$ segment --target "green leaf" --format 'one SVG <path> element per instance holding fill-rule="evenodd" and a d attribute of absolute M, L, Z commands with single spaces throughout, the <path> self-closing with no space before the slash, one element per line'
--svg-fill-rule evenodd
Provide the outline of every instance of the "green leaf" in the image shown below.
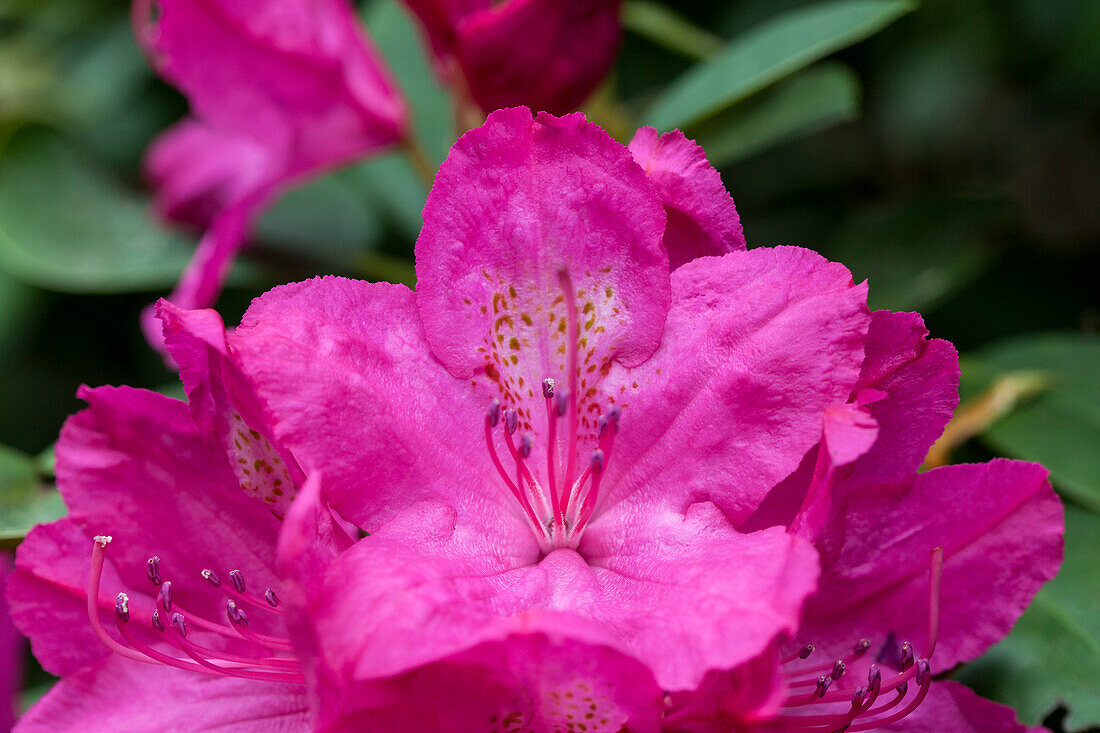
<path fill-rule="evenodd" d="M 15 546 L 35 524 L 53 521 L 65 514 L 65 506 L 56 490 L 44 487 L 39 478 L 33 458 L 9 447 L 0 445 L 0 548 Z"/>
<path fill-rule="evenodd" d="M 695 26 L 665 5 L 653 0 L 629 0 L 622 7 L 621 18 L 624 28 L 668 50 L 689 58 L 702 59 L 718 51 L 722 45 L 722 38 Z"/>
<path fill-rule="evenodd" d="M 431 55 L 415 23 L 407 10 L 394 0 L 373 0 L 366 9 L 365 20 L 366 24 L 410 104 L 415 133 L 435 165 L 444 159 L 454 139 L 454 126 L 449 94 L 440 84 L 431 65 Z"/>
<path fill-rule="evenodd" d="M 286 193 L 261 217 L 256 231 L 259 237 L 270 249 L 321 263 L 326 267 L 346 269 L 366 251 L 372 248 L 381 234 L 381 223 L 377 215 L 355 188 L 344 182 L 347 170 L 333 175 L 327 175 Z"/>
<path fill-rule="evenodd" d="M 859 112 L 860 86 L 857 76 L 849 67 L 839 63 L 827 62 L 780 82 L 737 104 L 691 129 L 692 135 L 704 149 L 713 166 L 722 167 L 784 142 L 857 117 Z"/>
<path fill-rule="evenodd" d="M 1100 594 L 1097 589 L 1100 566 L 1095 549 L 1096 538 L 1100 536 L 1100 516 L 1069 505 L 1066 512 L 1066 557 L 1059 575 L 1042 590 L 1008 637 L 982 657 L 961 670 L 957 677 L 983 695 L 1014 707 L 1025 722 L 1036 724 L 1060 702 L 1065 702 L 1070 714 L 1065 722 L 1065 730 L 1078 730 L 1100 724 Z"/>
<path fill-rule="evenodd" d="M 865 278 L 870 281 L 869 300 L 872 307 L 896 310 L 929 310 L 981 274 L 992 262 L 993 254 L 981 236 L 1003 213 L 1003 207 L 996 202 L 936 197 L 909 201 L 871 209 L 852 217 L 823 250 L 831 257 L 848 266 L 857 282 Z"/>
<path fill-rule="evenodd" d="M 1100 337 L 1072 334 L 1047 334 L 1014 338 L 970 356 L 992 374 L 1029 370 L 1045 373 L 1051 379 L 1049 388 L 988 428 L 980 439 L 996 452 L 1017 458 L 1040 462 L 1050 470 L 1053 482 L 1062 493 L 1100 513 L 1100 452 L 1094 448 L 1100 444 L 1100 349 Z"/>
<path fill-rule="evenodd" d="M 646 123 L 662 130 L 687 127 L 811 64 L 834 52 L 868 37 L 915 7 L 909 0 L 835 0 L 815 4 L 783 14 L 751 30 L 743 36 L 730 42 L 721 52 L 691 69 L 671 84 L 652 105 L 645 116 Z"/>
<path fill-rule="evenodd" d="M 165 230 L 154 222 L 145 198 L 128 191 L 104 172 L 78 157 L 58 136 L 41 130 L 21 131 L 0 154 L 0 265 L 17 278 L 49 289 L 73 292 L 117 292 L 166 288 L 173 284 L 190 257 L 194 246 L 187 238 Z"/>

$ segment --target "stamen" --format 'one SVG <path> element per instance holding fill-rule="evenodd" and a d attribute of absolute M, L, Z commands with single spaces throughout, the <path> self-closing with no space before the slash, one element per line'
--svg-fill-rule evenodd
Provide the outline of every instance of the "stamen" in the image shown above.
<path fill-rule="evenodd" d="M 568 396 L 569 428 L 567 447 L 565 479 L 562 492 L 568 492 L 572 485 L 575 472 L 575 463 L 578 428 L 578 365 L 579 333 L 580 328 L 574 287 L 569 272 L 565 267 L 558 271 L 559 283 L 564 295 L 568 325 L 567 364 L 569 392 Z"/>
<path fill-rule="evenodd" d="M 127 594 L 121 591 L 116 598 L 116 614 L 123 622 L 127 622 L 130 617 L 128 598 Z"/>
<path fill-rule="evenodd" d="M 514 434 L 518 427 L 518 414 L 517 410 L 513 408 L 510 408 L 504 411 L 504 419 L 506 432 L 510 435 Z"/>
<path fill-rule="evenodd" d="M 273 589 L 269 588 L 265 590 L 264 597 L 268 604 L 273 608 L 278 608 L 280 601 L 277 595 Z"/>
<path fill-rule="evenodd" d="M 217 588 L 221 586 L 221 581 L 217 574 L 213 570 L 205 569 L 201 571 L 202 577 L 208 581 L 213 587 Z"/>
<path fill-rule="evenodd" d="M 162 584 L 158 595 L 160 600 L 163 605 L 165 611 L 169 612 L 172 611 L 171 582 L 167 581 Z"/>
<path fill-rule="evenodd" d="M 814 644 L 810 643 L 807 643 L 796 652 L 783 659 L 780 663 L 783 664 L 789 663 L 795 659 L 806 659 L 811 655 L 815 648 Z"/>
<path fill-rule="evenodd" d="M 152 625 L 157 631 L 162 632 L 166 629 L 162 622 L 160 617 L 159 610 L 155 610 L 152 612 L 151 623 Z"/>
<path fill-rule="evenodd" d="M 162 580 L 160 573 L 160 560 L 159 556 L 152 556 L 147 561 L 146 573 L 148 578 L 154 586 L 161 586 Z"/>
<path fill-rule="evenodd" d="M 173 613 L 171 620 L 173 625 L 181 637 L 186 637 L 187 633 L 185 619 L 183 615 L 179 613 Z"/>
<path fill-rule="evenodd" d="M 229 576 L 234 588 L 238 594 L 245 594 L 246 590 L 245 580 L 241 571 L 236 569 L 229 572 Z"/>
<path fill-rule="evenodd" d="M 594 510 L 600 483 L 603 473 L 605 458 L 603 452 L 598 449 L 591 455 L 590 468 L 592 479 L 591 487 L 584 499 L 574 532 L 579 532 L 586 525 Z"/>

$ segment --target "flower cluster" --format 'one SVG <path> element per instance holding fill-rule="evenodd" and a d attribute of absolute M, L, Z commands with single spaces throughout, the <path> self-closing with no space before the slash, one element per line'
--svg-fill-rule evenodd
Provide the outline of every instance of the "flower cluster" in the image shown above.
<path fill-rule="evenodd" d="M 797 247 L 747 249 L 734 203 L 699 148 L 680 134 L 642 129 L 626 148 L 578 114 L 561 117 L 514 108 L 498 111 L 457 142 L 435 180 L 416 247 L 417 289 L 327 277 L 277 288 L 255 300 L 237 329 L 227 332 L 217 314 L 162 302 L 157 313 L 189 401 L 129 388 L 85 389 L 89 407 L 67 422 L 57 449 L 59 485 L 71 514 L 33 531 L 20 549 L 10 595 L 13 615 L 45 667 L 64 679 L 22 720 L 20 730 L 187 728 L 347 731 L 1022 731 L 1013 713 L 940 676 L 1000 640 L 1061 561 L 1062 508 L 1039 465 L 1004 460 L 916 472 L 957 403 L 958 358 L 949 343 L 929 338 L 919 315 L 868 310 L 865 288 L 842 266 Z M 463 57 L 454 31 L 441 32 L 436 46 Z"/>

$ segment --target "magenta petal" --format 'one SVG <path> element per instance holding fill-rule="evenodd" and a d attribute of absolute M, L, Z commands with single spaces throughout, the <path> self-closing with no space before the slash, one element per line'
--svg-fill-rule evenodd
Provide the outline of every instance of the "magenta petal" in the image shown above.
<path fill-rule="evenodd" d="M 197 119 L 188 118 L 162 133 L 152 144 L 145 160 L 147 174 L 154 189 L 156 210 L 162 217 L 192 223 L 204 227 L 209 226 L 217 214 L 234 203 L 271 184 L 279 175 L 269 149 L 253 137 L 215 129 Z"/>
<path fill-rule="evenodd" d="M 509 729 L 540 731 L 583 730 L 593 733 L 616 733 L 623 730 L 653 733 L 660 731 L 665 697 L 645 665 L 609 647 L 547 632 L 515 634 L 499 641 L 488 642 L 390 681 L 364 685 L 350 694 L 347 703 L 359 709 L 341 712 L 340 720 L 325 729 L 332 732 L 370 730 L 376 733 L 439 732 L 476 729 L 479 721 L 490 731 L 503 724 Z"/>
<path fill-rule="evenodd" d="M 1019 722 L 1014 711 L 1010 708 L 982 698 L 965 686 L 954 681 L 945 680 L 933 682 L 928 695 L 918 709 L 902 720 L 882 729 L 902 733 L 1024 733 L 1030 730 L 1034 733 L 1040 733 L 1047 728 L 1030 729 Z"/>
<path fill-rule="evenodd" d="M 886 394 L 867 408 L 879 427 L 879 436 L 874 446 L 854 464 L 847 483 L 862 483 L 902 481 L 913 475 L 950 419 L 958 401 L 959 370 L 957 353 L 949 342 L 939 339 L 928 339 L 923 320 L 918 314 L 876 311 L 872 316 L 866 347 L 866 355 L 858 385 L 860 389 L 874 389 Z"/>
<path fill-rule="evenodd" d="M 558 118 L 518 108 L 494 112 L 483 126 L 469 132 L 456 143 L 440 171 L 424 212 L 424 226 L 416 246 L 419 310 L 432 351 L 456 377 L 465 378 L 488 369 L 501 371 L 512 390 L 526 392 L 515 380 L 524 375 L 528 387 L 564 371 L 565 311 L 559 273 L 566 270 L 572 279 L 587 341 L 584 363 L 601 365 L 613 359 L 637 365 L 658 347 L 668 306 L 668 264 L 661 243 L 665 217 L 654 189 L 621 145 L 579 115 Z"/>
<path fill-rule="evenodd" d="M 431 356 L 420 326 L 413 293 L 402 286 L 323 278 L 275 289 L 256 300 L 228 341 L 240 367 L 277 418 L 273 438 L 295 456 L 304 470 L 322 472 L 327 497 L 345 518 L 372 532 L 389 517 L 419 500 L 443 498 L 482 527 L 491 527 L 522 544 L 531 542 L 531 534 L 522 522 L 518 503 L 511 499 L 488 461 L 482 430 L 488 395 L 453 377 Z"/>
<path fill-rule="evenodd" d="M 465 15 L 454 28 L 454 52 L 465 76 L 471 96 L 485 112 L 518 104 L 558 114 L 570 112 L 580 105 L 603 79 L 614 60 L 620 37 L 619 10 L 620 0 L 509 0 Z"/>
<path fill-rule="evenodd" d="M 869 316 L 865 305 L 866 287 L 853 284 L 848 270 L 798 247 L 754 250 L 692 261 L 673 273 L 673 301 L 660 351 L 636 370 L 614 368 L 602 388 L 623 407 L 621 426 L 605 480 L 606 494 L 598 511 L 632 511 L 634 506 L 666 506 L 682 512 L 688 503 L 706 499 L 714 502 L 738 525 L 757 507 L 768 491 L 798 466 L 806 451 L 820 439 L 824 408 L 847 399 L 858 377 Z"/>
<path fill-rule="evenodd" d="M 636 528 L 589 528 L 580 551 L 556 550 L 540 560 L 536 548 L 520 553 L 493 535 L 481 535 L 456 522 L 455 511 L 443 505 L 426 503 L 413 508 L 339 557 L 326 573 L 324 591 L 319 593 L 314 623 L 326 665 L 337 679 L 370 680 L 403 673 L 525 628 L 547 614 L 555 614 L 554 628 L 569 636 L 595 623 L 617 649 L 648 665 L 664 689 L 691 689 L 712 669 L 733 667 L 761 653 L 779 635 L 794 632 L 802 599 L 813 589 L 818 568 L 812 547 L 778 528 L 747 536 L 734 531 L 713 507 L 694 506 L 686 517 L 670 513 L 640 518 Z M 348 582 L 369 575 L 370 583 Z"/>
<path fill-rule="evenodd" d="M 637 163 L 643 168 L 660 195 L 668 218 L 664 242 L 673 269 L 695 258 L 746 249 L 746 244 L 737 210 L 717 171 L 709 163 L 702 148 L 678 130 L 661 135 L 651 126 L 638 129 L 628 147 Z"/>
<path fill-rule="evenodd" d="M 837 502 L 819 540 L 824 568 L 819 590 L 807 603 L 800 637 L 833 654 L 852 646 L 854 634 L 880 639 L 891 633 L 898 641 L 911 640 L 919 655 L 928 633 L 929 551 L 942 545 L 945 555 L 940 602 L 939 642 L 931 662 L 936 673 L 977 657 L 1007 633 L 1041 586 L 1055 574 L 1062 559 L 1063 507 L 1046 479 L 1047 472 L 1040 465 L 999 459 L 987 464 L 949 466 L 918 475 L 910 486 L 868 486 L 845 495 Z"/>
<path fill-rule="evenodd" d="M 12 622 L 9 612 L 7 598 L 8 580 L 12 573 L 13 567 L 8 557 L 0 553 L 0 730 L 9 730 L 14 722 L 16 696 L 21 687 L 24 647 L 24 642 Z"/>
<path fill-rule="evenodd" d="M 65 731 L 217 730 L 247 733 L 310 731 L 310 720 L 303 686 L 209 676 L 112 657 L 59 681 L 20 721 L 16 729 L 20 733 L 57 733 Z"/>
<path fill-rule="evenodd" d="M 194 114 L 206 123 L 229 134 L 248 135 L 267 147 L 286 178 L 319 166 L 330 165 L 402 138 L 407 118 L 404 105 L 378 54 L 362 31 L 349 3 L 342 0 L 267 0 L 235 1 L 159 0 L 155 19 L 142 14 L 151 12 L 148 2 L 136 4 L 137 33 L 161 74 L 188 96 Z"/>

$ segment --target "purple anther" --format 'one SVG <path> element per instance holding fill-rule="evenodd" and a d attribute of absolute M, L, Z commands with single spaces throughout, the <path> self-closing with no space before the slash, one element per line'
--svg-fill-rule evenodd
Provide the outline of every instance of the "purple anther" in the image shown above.
<path fill-rule="evenodd" d="M 895 690 L 899 695 L 903 696 L 907 693 L 908 689 L 908 682 L 904 682 L 896 686 Z"/>
<path fill-rule="evenodd" d="M 881 671 L 878 665 L 873 664 L 869 667 L 868 674 L 868 686 L 872 689 L 877 689 L 880 685 L 882 676 Z"/>
<path fill-rule="evenodd" d="M 228 619 L 235 625 L 249 627 L 249 621 L 247 615 L 244 610 L 237 605 L 231 598 L 226 604 L 226 608 Z"/>
<path fill-rule="evenodd" d="M 834 663 L 830 676 L 834 680 L 839 680 L 844 674 L 846 670 L 846 665 L 843 660 L 838 659 Z"/>
<path fill-rule="evenodd" d="M 117 596 L 115 609 L 116 615 L 121 622 L 128 622 L 130 615 L 127 593 L 121 592 Z"/>
<path fill-rule="evenodd" d="M 593 476 L 598 476 L 603 473 L 605 457 L 603 451 L 598 449 L 593 452 L 591 458 L 591 470 Z"/>
<path fill-rule="evenodd" d="M 857 707 L 862 706 L 866 698 L 868 690 L 864 687 L 859 687 L 854 690 L 852 697 L 852 703 L 853 707 Z"/>
<path fill-rule="evenodd" d="M 268 604 L 273 608 L 277 608 L 280 602 L 278 597 L 274 590 L 270 588 L 265 590 L 264 597 Z"/>
<path fill-rule="evenodd" d="M 825 676 L 818 676 L 815 693 L 818 698 L 823 697 L 831 686 L 833 680 L 829 677 Z"/>
<path fill-rule="evenodd" d="M 518 427 L 518 414 L 517 410 L 513 408 L 510 408 L 504 411 L 504 419 L 505 427 L 509 435 L 510 434 L 514 434 Z"/>
<path fill-rule="evenodd" d="M 201 571 L 202 577 L 208 581 L 214 588 L 220 587 L 221 581 L 218 575 L 213 570 L 205 569 Z"/>
<path fill-rule="evenodd" d="M 807 658 L 811 655 L 815 648 L 812 643 L 808 643 L 800 649 L 798 653 L 798 657 L 803 660 Z"/>
<path fill-rule="evenodd" d="M 240 570 L 234 569 L 229 574 L 230 579 L 235 589 L 238 593 L 243 594 L 247 591 L 243 574 Z"/>
<path fill-rule="evenodd" d="M 147 576 L 154 586 L 159 586 L 163 583 L 160 571 L 160 560 L 159 556 L 153 556 L 147 559 L 147 569 L 146 567 Z"/>
<path fill-rule="evenodd" d="M 866 653 L 871 647 L 871 642 L 869 639 L 863 638 L 854 645 L 853 650 L 853 655 L 859 656 Z"/>
<path fill-rule="evenodd" d="M 159 632 L 163 632 L 165 629 L 158 610 L 153 610 L 151 621 L 153 628 Z"/>
<path fill-rule="evenodd" d="M 917 660 L 916 665 L 917 665 L 916 680 L 918 684 L 922 686 L 925 685 L 930 675 L 930 664 L 928 659 L 922 658 Z"/>
<path fill-rule="evenodd" d="M 519 453 L 522 458 L 526 459 L 530 456 L 533 446 L 533 437 L 529 434 L 525 434 L 521 436 L 519 449 Z"/>
<path fill-rule="evenodd" d="M 165 610 L 170 612 L 172 609 L 172 598 L 171 591 L 172 585 L 171 581 L 166 581 L 160 586 L 159 596 Z"/>
<path fill-rule="evenodd" d="M 912 645 L 908 642 L 904 642 L 902 645 L 901 651 L 900 670 L 905 671 L 911 667 L 915 660 L 915 655 Z"/>
<path fill-rule="evenodd" d="M 487 420 L 490 427 L 496 427 L 499 422 L 501 413 L 501 404 L 498 399 L 494 398 L 490 403 L 486 413 Z"/>
<path fill-rule="evenodd" d="M 555 393 L 555 380 L 551 378 L 545 378 L 542 383 L 542 390 L 544 398 L 549 399 L 553 397 Z"/>
<path fill-rule="evenodd" d="M 608 423 L 612 425 L 617 430 L 618 428 L 622 410 L 618 405 L 612 405 L 608 410 L 605 416 L 606 416 Z"/>
<path fill-rule="evenodd" d="M 173 613 L 171 620 L 173 625 L 181 637 L 186 637 L 187 633 L 186 622 L 184 616 L 179 613 Z"/>
<path fill-rule="evenodd" d="M 567 391 L 556 391 L 553 397 L 553 406 L 554 414 L 559 417 L 564 416 L 568 408 L 569 400 Z"/>

